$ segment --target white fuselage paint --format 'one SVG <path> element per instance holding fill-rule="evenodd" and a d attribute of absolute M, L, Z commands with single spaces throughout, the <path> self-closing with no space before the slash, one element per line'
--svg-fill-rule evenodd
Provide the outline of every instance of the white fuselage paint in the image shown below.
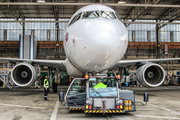
<path fill-rule="evenodd" d="M 118 19 L 106 19 L 101 17 L 92 19 L 82 19 L 82 14 L 80 19 L 74 23 L 69 26 L 68 26 L 73 18 L 78 14 L 81 13 L 89 11 L 106 11 L 115 12 L 114 10 L 107 6 L 96 4 L 94 5 L 89 5 L 82 8 L 75 13 L 71 18 L 65 30 L 65 35 L 69 34 L 67 38 L 63 41 L 63 43 L 66 55 L 66 61 L 67 61 L 72 65 L 73 69 L 78 69 L 74 71 L 81 73 L 90 72 L 96 71 L 94 72 L 102 72 L 107 70 L 111 68 L 118 62 L 121 60 L 125 53 L 128 45 L 128 39 L 127 30 L 123 23 Z M 67 70 L 70 75 L 74 75 L 77 73 L 73 74 L 73 72 L 72 73 L 71 68 Z M 65 64 L 66 67 L 66 68 L 72 67 Z"/>

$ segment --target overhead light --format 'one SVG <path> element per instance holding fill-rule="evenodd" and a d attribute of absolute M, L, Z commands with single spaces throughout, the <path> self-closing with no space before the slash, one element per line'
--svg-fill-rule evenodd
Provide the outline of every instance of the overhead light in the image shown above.
<path fill-rule="evenodd" d="M 45 0 L 37 0 L 37 3 L 45 3 Z"/>
<path fill-rule="evenodd" d="M 121 4 L 125 4 L 126 2 L 127 1 L 123 1 L 121 0 L 116 3 Z"/>

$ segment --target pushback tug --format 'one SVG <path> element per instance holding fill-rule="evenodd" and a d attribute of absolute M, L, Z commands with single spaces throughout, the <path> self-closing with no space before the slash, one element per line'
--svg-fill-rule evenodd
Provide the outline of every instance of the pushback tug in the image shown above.
<path fill-rule="evenodd" d="M 75 78 L 71 83 L 66 93 L 65 98 L 65 103 L 66 107 L 70 110 L 84 110 L 84 113 L 103 113 L 101 114 L 110 113 L 122 113 L 136 111 L 135 98 L 135 94 L 134 92 L 129 90 L 123 89 L 118 85 L 118 80 L 120 80 L 120 75 L 112 76 L 107 76 L 107 74 L 97 74 L 99 75 L 91 76 L 85 75 L 85 77 L 83 78 Z M 60 91 L 59 96 L 59 101 L 62 103 L 64 100 L 64 93 Z M 148 94 L 144 92 L 144 100 L 147 104 L 148 98 Z M 144 105 L 146 104 L 141 103 Z"/>

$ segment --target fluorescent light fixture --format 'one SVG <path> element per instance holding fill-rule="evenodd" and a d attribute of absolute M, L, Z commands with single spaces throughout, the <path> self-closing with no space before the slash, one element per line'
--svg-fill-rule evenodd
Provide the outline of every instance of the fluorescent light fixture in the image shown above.
<path fill-rule="evenodd" d="M 125 1 L 121 1 L 121 0 L 116 3 L 121 4 L 125 4 L 127 2 Z"/>
<path fill-rule="evenodd" d="M 37 0 L 38 3 L 45 3 L 45 0 Z"/>

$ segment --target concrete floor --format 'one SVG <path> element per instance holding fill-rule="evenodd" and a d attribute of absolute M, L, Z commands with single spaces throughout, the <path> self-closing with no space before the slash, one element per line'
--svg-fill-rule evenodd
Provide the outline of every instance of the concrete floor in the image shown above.
<path fill-rule="evenodd" d="M 93 120 L 91 119 L 100 120 L 176 120 L 180 119 L 180 86 L 160 86 L 162 87 L 152 88 L 128 88 L 128 89 L 134 90 L 136 94 L 136 101 L 141 100 L 139 101 L 143 101 L 143 92 L 148 92 L 149 94 L 149 101 L 147 106 L 138 106 L 136 107 L 137 111 L 135 112 L 128 113 L 124 114 L 107 114 L 104 116 L 101 114 L 84 114 L 83 111 L 70 111 L 68 110 L 58 102 L 58 93 L 53 94 L 51 90 L 48 96 L 48 97 L 50 101 L 44 101 L 43 98 L 43 89 L 30 89 L 14 88 L 10 90 L 4 90 L 0 89 L 0 120 L 53 120 L 53 118 L 57 120 Z M 60 91 L 62 90 L 59 86 L 58 90 Z"/>

